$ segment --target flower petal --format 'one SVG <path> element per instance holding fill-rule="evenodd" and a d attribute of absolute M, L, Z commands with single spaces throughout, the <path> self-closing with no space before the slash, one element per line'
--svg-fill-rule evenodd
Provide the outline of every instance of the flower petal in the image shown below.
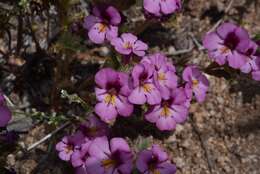
<path fill-rule="evenodd" d="M 99 102 L 101 103 L 96 104 L 95 108 L 95 112 L 101 119 L 103 121 L 107 123 L 114 122 L 116 118 L 117 114 L 116 108 L 111 104 L 107 104 L 103 102 Z"/>
<path fill-rule="evenodd" d="M 128 98 L 128 100 L 131 102 L 129 103 L 136 104 L 140 105 L 145 104 L 146 100 L 146 97 L 142 88 L 143 87 L 136 87 L 131 93 Z"/>
<path fill-rule="evenodd" d="M 105 29 L 101 31 L 100 30 L 99 28 L 102 27 L 100 26 L 104 24 L 98 23 L 96 24 L 90 29 L 88 33 L 89 39 L 93 42 L 97 44 L 99 44 L 103 43 L 105 39 L 106 29 Z"/>
<path fill-rule="evenodd" d="M 86 161 L 86 169 L 88 174 L 104 174 L 105 172 L 105 170 L 103 166 L 102 165 L 100 160 L 94 157 L 89 157 Z"/>
<path fill-rule="evenodd" d="M 113 153 L 117 151 L 130 152 L 131 152 L 130 148 L 127 142 L 122 138 L 113 138 L 110 140 L 110 144 L 111 152 Z"/>
<path fill-rule="evenodd" d="M 152 151 L 148 150 L 144 150 L 138 154 L 138 157 L 136 163 L 137 169 L 142 173 L 143 173 L 149 169 L 148 162 L 152 159 L 153 153 L 152 155 Z"/>
<path fill-rule="evenodd" d="M 8 122 L 10 121 L 12 116 L 11 117 L 11 112 L 8 107 L 7 107 L 3 105 L 1 106 L 0 107 L 0 127 L 4 127 L 7 126 Z"/>
<path fill-rule="evenodd" d="M 133 111 L 134 108 L 132 104 L 129 103 L 126 97 L 120 96 L 116 98 L 116 108 L 119 114 L 119 115 L 127 117 L 131 115 Z"/>
<path fill-rule="evenodd" d="M 161 131 L 167 131 L 174 130 L 176 126 L 176 123 L 172 117 L 161 117 L 157 120 L 156 125 Z"/>
<path fill-rule="evenodd" d="M 144 9 L 148 11 L 148 12 L 154 14 L 158 14 L 156 15 L 160 14 L 160 0 L 144 0 Z"/>
<path fill-rule="evenodd" d="M 89 147 L 89 150 L 88 151 L 90 156 L 93 157 L 94 157 L 99 160 L 103 160 L 108 158 L 108 155 L 112 154 L 111 153 L 109 149 L 109 145 L 107 137 L 103 136 L 105 137 L 99 137 L 93 140 L 93 141 Z"/>

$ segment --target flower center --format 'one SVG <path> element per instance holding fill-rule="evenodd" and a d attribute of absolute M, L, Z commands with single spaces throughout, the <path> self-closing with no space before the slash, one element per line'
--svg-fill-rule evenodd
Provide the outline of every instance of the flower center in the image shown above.
<path fill-rule="evenodd" d="M 107 94 L 104 99 L 104 102 L 109 105 L 109 104 L 113 104 L 111 105 L 115 106 L 116 100 L 116 96 L 115 95 Z"/>
<path fill-rule="evenodd" d="M 72 152 L 73 150 L 73 145 L 68 145 L 65 150 L 65 153 L 68 154 Z"/>
<path fill-rule="evenodd" d="M 111 159 L 108 159 L 104 160 L 101 162 L 103 167 L 106 169 L 104 170 L 107 170 L 112 167 L 114 167 L 116 165 L 116 161 Z"/>
<path fill-rule="evenodd" d="M 158 72 L 158 77 L 156 78 L 160 81 L 162 81 L 166 80 L 166 76 L 165 73 L 160 72 L 159 74 Z"/>
<path fill-rule="evenodd" d="M 145 84 L 142 86 L 144 90 L 144 92 L 149 93 L 152 91 L 152 86 L 149 84 Z"/>
<path fill-rule="evenodd" d="M 194 86 L 198 86 L 199 82 L 197 79 L 196 79 L 192 80 L 193 87 Z"/>
<path fill-rule="evenodd" d="M 152 174 L 160 174 L 160 171 L 156 169 L 157 170 L 153 170 Z"/>
<path fill-rule="evenodd" d="M 114 81 L 116 82 L 111 82 L 106 85 L 106 89 L 110 95 L 115 95 L 115 96 L 119 93 L 122 86 L 119 81 Z"/>
<path fill-rule="evenodd" d="M 228 47 L 224 46 L 220 48 L 220 50 L 221 54 L 225 54 L 231 51 L 230 50 Z"/>
<path fill-rule="evenodd" d="M 124 44 L 124 48 L 127 49 L 132 49 L 133 46 L 132 45 L 129 41 L 125 43 Z"/>
<path fill-rule="evenodd" d="M 253 55 L 254 50 L 255 49 L 251 48 L 247 50 L 246 55 L 249 56 Z"/>
<path fill-rule="evenodd" d="M 91 135 L 95 135 L 98 131 L 98 128 L 96 127 L 90 127 L 88 130 L 88 131 Z"/>
<path fill-rule="evenodd" d="M 149 170 L 152 174 L 160 174 L 160 173 L 157 168 L 158 158 L 157 157 L 153 155 L 151 160 L 148 162 Z"/>
<path fill-rule="evenodd" d="M 171 115 L 170 108 L 169 107 L 165 105 L 165 107 L 164 105 L 161 112 L 161 116 L 166 117 L 172 116 Z"/>
<path fill-rule="evenodd" d="M 229 33 L 224 41 L 224 45 L 230 49 L 230 50 L 234 50 L 237 46 L 240 40 L 237 36 L 235 32 L 230 32 L 232 33 Z"/>
<path fill-rule="evenodd" d="M 107 25 L 102 23 L 100 23 L 98 27 L 99 33 L 102 33 L 106 31 L 107 29 Z"/>

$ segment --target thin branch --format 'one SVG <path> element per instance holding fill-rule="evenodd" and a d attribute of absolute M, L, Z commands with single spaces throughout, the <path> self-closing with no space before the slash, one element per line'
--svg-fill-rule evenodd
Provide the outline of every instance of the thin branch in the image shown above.
<path fill-rule="evenodd" d="M 4 97 L 7 102 L 11 107 L 15 107 L 15 106 L 11 100 L 5 95 L 4 96 Z"/>
<path fill-rule="evenodd" d="M 193 33 L 188 33 L 188 34 L 191 38 L 194 43 L 198 49 L 200 51 L 201 51 L 205 50 L 204 46 L 201 44 L 200 43 L 196 38 Z"/>
<path fill-rule="evenodd" d="M 58 128 L 52 132 L 48 134 L 40 140 L 29 146 L 29 147 L 25 150 L 30 151 L 46 141 L 52 137 L 57 133 L 65 128 L 71 124 L 71 122 L 69 121 L 65 123 Z"/>
<path fill-rule="evenodd" d="M 189 53 L 194 49 L 194 45 L 192 41 L 190 39 L 189 41 L 189 48 L 175 51 L 171 53 L 167 53 L 167 56 L 176 56 Z"/>

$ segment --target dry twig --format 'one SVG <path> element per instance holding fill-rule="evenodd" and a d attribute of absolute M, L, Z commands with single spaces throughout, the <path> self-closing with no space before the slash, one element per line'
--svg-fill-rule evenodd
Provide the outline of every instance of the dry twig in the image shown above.
<path fill-rule="evenodd" d="M 40 140 L 29 146 L 29 147 L 25 150 L 30 151 L 36 147 L 49 139 L 57 133 L 65 128 L 71 124 L 71 122 L 69 121 L 65 123 L 58 128 L 52 132 L 48 134 Z"/>

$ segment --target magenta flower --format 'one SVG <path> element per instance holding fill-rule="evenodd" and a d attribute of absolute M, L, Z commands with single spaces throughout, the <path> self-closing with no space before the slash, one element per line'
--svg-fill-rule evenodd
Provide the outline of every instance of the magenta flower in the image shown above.
<path fill-rule="evenodd" d="M 92 114 L 87 118 L 86 122 L 82 123 L 79 128 L 79 129 L 83 134 L 89 138 L 93 138 L 100 137 L 108 135 L 109 129 L 106 123 L 97 118 L 94 114 Z"/>
<path fill-rule="evenodd" d="M 240 68 L 241 71 L 245 73 L 252 73 L 252 75 L 253 79 L 258 80 L 260 80 L 259 72 L 260 70 L 260 57 L 259 53 L 257 53 L 258 46 L 254 41 L 250 41 L 249 44 L 246 41 L 244 48 L 245 55 L 247 59 L 247 61 L 245 65 Z"/>
<path fill-rule="evenodd" d="M 97 73 L 95 77 L 95 81 L 97 85 L 95 89 L 95 91 L 98 102 L 95 107 L 95 111 L 98 116 L 100 116 L 101 120 L 102 120 L 107 123 L 114 122 L 118 114 L 122 116 L 127 117 L 131 115 L 133 111 L 133 105 L 128 102 L 127 98 L 131 91 L 130 91 L 128 83 L 128 78 L 129 78 L 127 74 L 121 72 L 117 72 L 112 69 L 108 68 L 104 68 Z"/>
<path fill-rule="evenodd" d="M 148 13 L 153 15 L 159 17 L 163 15 L 169 15 L 173 13 L 181 8 L 181 0 L 144 0 L 144 8 Z"/>
<path fill-rule="evenodd" d="M 109 143 L 107 137 L 99 137 L 101 138 L 96 138 L 92 143 L 89 148 L 89 153 L 90 157 L 86 160 L 86 166 L 88 174 L 117 174 L 121 173 L 126 174 L 130 174 L 133 166 L 132 161 L 132 154 L 130 149 L 127 143 L 124 139 L 120 138 L 114 138 L 110 140 L 110 142 Z"/>
<path fill-rule="evenodd" d="M 0 127 L 6 127 L 9 121 L 11 120 L 12 116 L 11 112 L 7 106 L 6 106 L 4 97 L 2 93 L 1 92 L 0 90 Z"/>
<path fill-rule="evenodd" d="M 120 53 L 121 54 L 125 55 L 129 55 L 134 54 L 141 57 L 145 55 L 145 52 L 148 48 L 147 44 L 139 40 L 138 39 L 136 36 L 130 33 L 125 33 L 121 35 L 121 37 L 116 38 L 111 41 L 111 44 L 115 47 L 116 51 Z"/>
<path fill-rule="evenodd" d="M 243 46 L 245 42 L 249 43 L 250 39 L 248 33 L 243 29 L 231 23 L 224 23 L 218 28 L 216 32 L 212 32 L 207 34 L 204 39 L 203 42 L 204 47 L 209 50 L 209 57 L 215 61 L 220 65 L 224 65 L 227 60 L 229 65 L 233 68 L 238 69 L 245 65 L 247 61 L 247 59 L 243 52 Z"/>
<path fill-rule="evenodd" d="M 66 161 L 70 161 L 71 159 L 72 154 L 76 151 L 75 150 L 80 148 L 81 144 L 82 144 L 86 141 L 88 141 L 83 134 L 79 131 L 74 135 L 70 136 L 67 136 L 63 137 L 62 141 L 57 144 L 56 145 L 56 149 L 59 153 L 59 155 L 60 159 Z"/>
<path fill-rule="evenodd" d="M 141 105 L 146 103 L 146 102 L 151 105 L 159 104 L 161 101 L 161 96 L 160 92 L 156 87 L 153 82 L 153 79 L 154 67 L 150 64 L 146 62 L 142 62 L 144 63 L 138 64 L 133 68 L 132 72 L 133 86 L 133 90 L 129 96 L 128 99 L 131 103 Z"/>
<path fill-rule="evenodd" d="M 136 164 L 138 170 L 143 174 L 175 174 L 176 172 L 176 166 L 169 161 L 167 153 L 162 150 L 158 145 L 153 145 L 151 150 L 143 150 L 138 156 L 138 158 Z"/>
<path fill-rule="evenodd" d="M 112 6 L 108 6 L 104 5 L 102 6 L 98 6 L 94 7 L 92 11 L 93 15 L 87 16 L 84 21 L 84 28 L 88 30 L 88 35 L 91 41 L 97 44 L 99 44 L 103 43 L 106 38 L 109 42 L 110 41 L 114 38 L 116 38 L 118 34 L 118 26 L 121 22 L 121 16 L 117 9 Z"/>
<path fill-rule="evenodd" d="M 76 168 L 76 174 L 87 174 L 86 165 L 85 166 L 87 158 L 89 157 L 89 152 L 88 154 L 89 147 L 91 143 L 91 141 L 87 141 L 83 144 L 82 144 L 80 149 L 76 149 L 74 153 L 72 154 L 71 159 L 72 166 Z"/>
<path fill-rule="evenodd" d="M 192 97 L 192 93 L 193 91 L 198 102 L 203 102 L 205 99 L 207 91 L 208 91 L 209 83 L 208 79 L 206 77 L 197 67 L 193 66 L 189 66 L 185 68 L 183 72 L 183 80 L 187 82 L 185 88 L 186 92 L 190 99 Z"/>
<path fill-rule="evenodd" d="M 159 90 L 163 99 L 169 99 L 170 97 L 171 90 L 177 88 L 178 80 L 177 75 L 174 73 L 176 72 L 175 68 L 172 63 L 167 60 L 167 56 L 166 58 L 163 54 L 157 53 L 143 58 L 142 62 L 146 62 L 145 61 L 153 65 L 155 69 L 154 74 L 154 82 L 156 86 Z"/>
<path fill-rule="evenodd" d="M 147 113 L 145 113 L 145 119 L 151 123 L 155 123 L 159 130 L 163 131 L 167 131 L 174 130 L 177 124 L 183 123 L 186 119 L 188 114 L 188 109 L 186 106 L 187 99 L 185 91 L 181 88 L 180 88 L 173 90 L 171 94 L 169 99 L 166 100 L 162 100 L 160 104 L 150 107 Z"/>

